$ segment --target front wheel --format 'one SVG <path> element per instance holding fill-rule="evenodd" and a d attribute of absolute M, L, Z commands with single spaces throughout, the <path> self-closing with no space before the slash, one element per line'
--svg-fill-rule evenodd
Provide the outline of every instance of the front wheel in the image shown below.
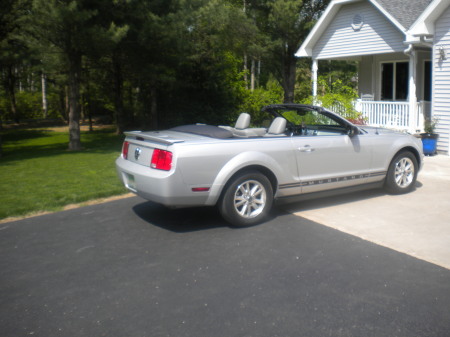
<path fill-rule="evenodd" d="M 234 226 L 239 227 L 243 227 L 255 225 L 262 222 L 267 218 L 273 203 L 273 191 L 272 186 L 268 178 L 259 172 L 253 171 L 240 173 L 233 178 L 227 185 L 219 202 L 219 209 L 224 219 Z"/>
<path fill-rule="evenodd" d="M 410 152 L 401 152 L 395 157 L 391 163 L 387 174 L 385 183 L 385 187 L 387 191 L 393 194 L 401 194 L 410 192 L 414 188 L 417 177 L 418 171 L 418 165 L 416 157 Z"/>

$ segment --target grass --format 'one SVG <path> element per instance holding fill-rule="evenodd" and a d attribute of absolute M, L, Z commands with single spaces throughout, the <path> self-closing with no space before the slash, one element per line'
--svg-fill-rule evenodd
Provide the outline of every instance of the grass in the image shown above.
<path fill-rule="evenodd" d="M 123 136 L 116 136 L 113 129 L 104 129 L 87 132 L 82 131 L 81 137 L 83 150 L 78 152 L 68 151 L 68 132 L 64 131 L 48 129 L 16 129 L 4 131 L 2 136 L 3 148 L 3 155 L 0 159 L 0 220 L 7 217 L 27 215 L 44 211 L 55 211 L 60 210 L 67 205 L 126 193 L 116 174 L 114 161 L 120 153 Z"/>

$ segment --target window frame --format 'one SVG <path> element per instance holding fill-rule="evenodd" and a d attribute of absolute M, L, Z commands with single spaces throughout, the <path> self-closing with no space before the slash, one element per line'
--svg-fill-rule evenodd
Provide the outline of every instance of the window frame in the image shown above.
<path fill-rule="evenodd" d="M 422 69 L 423 69 L 422 75 L 423 73 L 422 88 L 422 99 L 425 101 L 430 102 L 432 101 L 433 91 L 432 82 L 433 84 L 433 64 L 431 59 L 424 59 L 423 61 L 423 65 Z M 427 69 L 426 71 L 427 63 L 429 66 L 429 76 L 427 80 Z M 427 99 L 427 92 L 428 90 L 429 99 Z M 426 88 L 427 84 L 429 85 L 428 89 Z"/>
<path fill-rule="evenodd" d="M 379 69 L 380 78 L 379 95 L 381 101 L 398 101 L 403 102 L 408 101 L 409 93 L 409 76 L 410 78 L 409 69 L 409 60 L 396 60 L 394 61 L 381 61 Z M 397 66 L 399 63 L 406 64 L 407 68 L 407 76 L 405 85 L 406 93 L 406 97 L 401 99 L 397 98 L 397 76 L 398 78 L 397 70 Z M 392 73 L 392 77 L 391 81 L 392 89 L 392 98 L 387 99 L 383 97 L 383 87 L 384 83 L 383 78 L 383 65 L 390 64 L 393 66 Z"/>

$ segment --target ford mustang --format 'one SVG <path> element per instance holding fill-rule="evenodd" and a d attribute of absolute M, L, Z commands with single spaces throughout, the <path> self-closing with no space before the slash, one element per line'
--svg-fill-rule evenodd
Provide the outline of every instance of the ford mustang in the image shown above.
<path fill-rule="evenodd" d="M 252 117 L 245 112 L 240 115 L 234 126 L 217 126 L 201 124 L 185 125 L 162 131 L 143 132 L 139 131 L 127 132 L 120 157 L 116 161 L 118 175 L 127 189 L 148 200 L 171 207 L 217 206 L 225 220 L 235 226 L 249 226 L 262 222 L 266 219 L 275 201 L 289 201 L 329 194 L 349 192 L 358 189 L 385 187 L 388 193 L 400 194 L 412 191 L 423 162 L 422 142 L 412 135 L 376 127 L 354 125 L 339 115 L 319 106 L 292 104 L 278 104 L 264 107 L 259 115 Z"/>

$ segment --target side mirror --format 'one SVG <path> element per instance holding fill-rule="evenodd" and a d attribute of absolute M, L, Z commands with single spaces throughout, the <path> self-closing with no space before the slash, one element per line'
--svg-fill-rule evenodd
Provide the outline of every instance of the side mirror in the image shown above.
<path fill-rule="evenodd" d="M 347 135 L 350 137 L 353 137 L 359 134 L 360 134 L 359 128 L 355 126 L 351 125 L 347 131 Z"/>

